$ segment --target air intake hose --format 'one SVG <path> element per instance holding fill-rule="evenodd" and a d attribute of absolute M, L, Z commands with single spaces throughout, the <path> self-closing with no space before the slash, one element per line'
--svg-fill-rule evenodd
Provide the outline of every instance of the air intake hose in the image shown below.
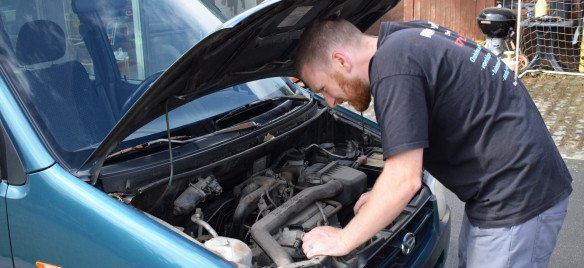
<path fill-rule="evenodd" d="M 333 197 L 340 193 L 343 188 L 343 184 L 336 180 L 332 180 L 324 184 L 308 188 L 302 191 L 274 210 L 251 227 L 251 234 L 253 238 L 258 244 L 277 265 L 281 266 L 289 264 L 293 262 L 292 258 L 273 237 L 271 233 L 280 227 L 293 216 L 297 214 L 316 201 Z"/>
<path fill-rule="evenodd" d="M 257 208 L 257 203 L 261 196 L 272 190 L 275 186 L 279 185 L 275 179 L 268 177 L 257 177 L 253 179 L 253 183 L 247 186 L 246 190 L 254 189 L 249 193 L 243 193 L 238 205 L 234 213 L 233 220 L 233 236 L 243 240 L 245 236 L 245 233 L 243 228 L 244 220 L 253 210 Z"/>

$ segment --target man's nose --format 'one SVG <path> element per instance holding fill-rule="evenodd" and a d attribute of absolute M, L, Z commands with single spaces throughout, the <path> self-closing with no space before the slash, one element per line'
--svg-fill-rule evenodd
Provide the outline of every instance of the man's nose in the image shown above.
<path fill-rule="evenodd" d="M 336 106 L 336 102 L 335 98 L 334 98 L 331 96 L 325 93 L 323 95 L 328 106 L 332 108 L 334 108 Z"/>

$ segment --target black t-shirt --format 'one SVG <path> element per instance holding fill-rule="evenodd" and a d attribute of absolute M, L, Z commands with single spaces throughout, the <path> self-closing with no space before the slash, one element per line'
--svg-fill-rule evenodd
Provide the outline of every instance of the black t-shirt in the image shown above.
<path fill-rule="evenodd" d="M 370 76 L 376 116 L 381 127 L 384 158 L 411 149 L 424 148 L 423 167 L 466 203 L 465 210 L 472 224 L 481 227 L 497 227 L 515 225 L 526 221 L 567 197 L 572 192 L 571 183 L 572 179 L 536 107 L 522 83 L 516 80 L 513 72 L 497 57 L 481 46 L 451 31 L 428 22 L 419 22 L 405 23 L 383 23 L 379 34 L 378 49 L 370 64 Z"/>

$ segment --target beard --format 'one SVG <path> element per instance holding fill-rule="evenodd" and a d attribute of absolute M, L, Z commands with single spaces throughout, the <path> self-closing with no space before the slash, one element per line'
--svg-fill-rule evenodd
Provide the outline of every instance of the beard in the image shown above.
<path fill-rule="evenodd" d="M 332 78 L 336 81 L 343 90 L 347 97 L 347 102 L 352 106 L 359 112 L 365 111 L 369 106 L 371 101 L 370 86 L 366 82 L 358 78 L 350 79 L 343 77 L 340 73 L 336 72 L 332 74 Z"/>

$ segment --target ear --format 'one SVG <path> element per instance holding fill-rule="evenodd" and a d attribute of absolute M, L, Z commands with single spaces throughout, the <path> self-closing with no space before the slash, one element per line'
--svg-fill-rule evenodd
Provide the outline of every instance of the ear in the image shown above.
<path fill-rule="evenodd" d="M 350 58 L 347 52 L 346 51 L 338 50 L 334 50 L 332 54 L 332 60 L 334 68 L 338 68 L 339 71 L 343 70 L 345 72 L 350 73 L 352 68 L 352 63 Z"/>

